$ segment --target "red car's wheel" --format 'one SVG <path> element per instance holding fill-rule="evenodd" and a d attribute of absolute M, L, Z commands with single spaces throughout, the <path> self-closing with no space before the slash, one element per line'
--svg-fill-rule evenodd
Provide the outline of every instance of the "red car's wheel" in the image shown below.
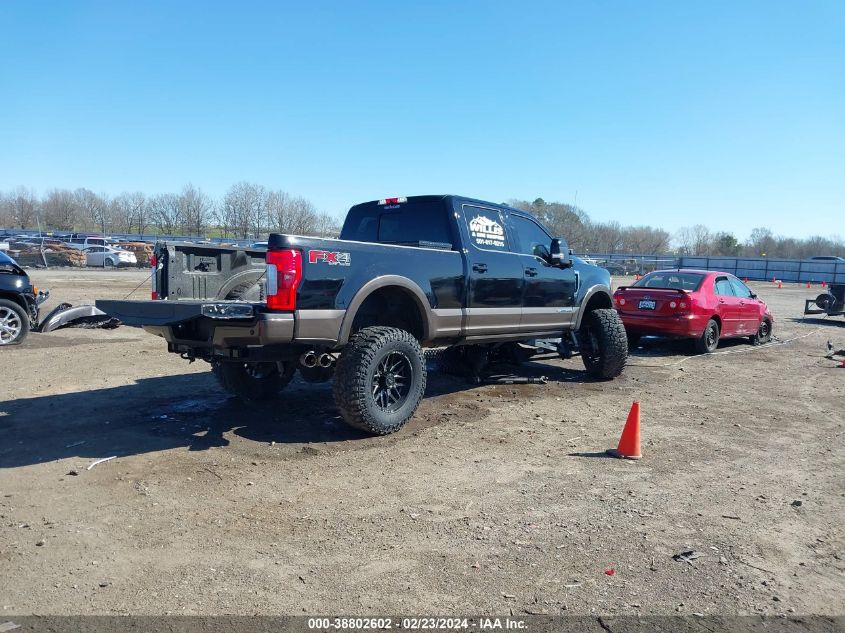
<path fill-rule="evenodd" d="M 701 337 L 695 340 L 696 351 L 699 353 L 712 353 L 717 349 L 719 341 L 720 329 L 718 324 L 714 319 L 710 319 Z"/>
<path fill-rule="evenodd" d="M 750 337 L 751 341 L 754 345 L 761 345 L 770 342 L 772 335 L 772 331 L 771 322 L 765 317 L 761 322 L 756 335 Z"/>

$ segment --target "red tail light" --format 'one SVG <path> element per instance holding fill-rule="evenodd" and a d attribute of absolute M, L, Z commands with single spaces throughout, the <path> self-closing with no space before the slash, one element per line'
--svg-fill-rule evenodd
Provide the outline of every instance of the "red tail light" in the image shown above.
<path fill-rule="evenodd" d="M 153 301 L 159 299 L 157 287 L 157 258 L 154 253 L 151 258 L 151 297 Z"/>
<path fill-rule="evenodd" d="M 290 249 L 284 250 L 268 250 L 266 256 L 267 268 L 266 273 L 267 307 L 272 310 L 296 310 L 296 293 L 302 274 L 302 260 L 301 251 Z"/>

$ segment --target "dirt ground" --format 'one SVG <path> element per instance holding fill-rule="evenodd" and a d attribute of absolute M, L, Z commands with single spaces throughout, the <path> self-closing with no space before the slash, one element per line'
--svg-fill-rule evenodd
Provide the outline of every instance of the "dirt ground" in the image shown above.
<path fill-rule="evenodd" d="M 608 383 L 588 381 L 579 359 L 533 362 L 525 372 L 550 376 L 548 385 L 473 387 L 430 370 L 427 396 L 409 427 L 388 438 L 368 438 L 346 428 L 333 407 L 330 386 L 295 383 L 272 405 L 246 405 L 221 393 L 204 363 L 189 363 L 167 353 L 162 340 L 137 329 L 67 330 L 31 335 L 23 346 L 0 351 L 0 614 L 527 614 L 841 614 L 845 587 L 844 367 L 824 357 L 826 341 L 845 349 L 845 319 L 800 321 L 803 300 L 819 290 L 751 284 L 774 310 L 776 343 L 757 349 L 745 342 L 727 343 L 714 356 L 691 356 L 684 345 L 648 341 L 633 354 L 623 377 Z M 52 292 L 51 304 L 123 297 L 140 283 L 136 298 L 148 296 L 145 271 L 31 270 L 35 283 Z M 603 457 L 604 450 L 615 445 L 633 400 L 642 402 L 644 459 L 635 463 Z M 686 562 L 671 558 L 687 549 L 702 555 Z M 118 458 L 87 469 L 95 460 L 112 456 Z"/>

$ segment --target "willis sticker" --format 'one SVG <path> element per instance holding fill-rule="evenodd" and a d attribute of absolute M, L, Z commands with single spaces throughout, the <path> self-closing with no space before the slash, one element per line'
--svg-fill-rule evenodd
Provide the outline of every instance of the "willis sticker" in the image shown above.
<path fill-rule="evenodd" d="M 481 215 L 477 215 L 470 221 L 469 226 L 471 234 L 475 242 L 481 246 L 492 246 L 500 248 L 504 248 L 505 244 L 504 239 L 504 229 L 499 223 L 487 217 Z"/>

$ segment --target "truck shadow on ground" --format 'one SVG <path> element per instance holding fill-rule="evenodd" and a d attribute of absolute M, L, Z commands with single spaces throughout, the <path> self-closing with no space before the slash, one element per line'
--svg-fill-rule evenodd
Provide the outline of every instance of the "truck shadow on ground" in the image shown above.
<path fill-rule="evenodd" d="M 263 402 L 246 402 L 222 392 L 209 372 L 145 378 L 129 385 L 0 401 L 0 433 L 5 440 L 0 447 L 0 469 L 43 463 L 68 458 L 91 460 L 112 456 L 123 457 L 180 448 L 196 451 L 231 445 L 232 435 L 257 443 L 304 446 L 296 448 L 298 452 L 314 452 L 307 446 L 354 444 L 355 449 L 410 439 L 421 428 L 438 424 L 436 415 L 417 415 L 402 432 L 386 437 L 372 437 L 347 425 L 334 406 L 331 383 L 310 385 L 297 378 L 277 399 Z M 425 398 L 434 398 L 467 392 L 477 387 L 464 380 L 430 370 Z M 521 375 L 548 376 L 552 381 L 591 382 L 583 372 L 537 363 L 529 363 L 517 370 Z"/>

